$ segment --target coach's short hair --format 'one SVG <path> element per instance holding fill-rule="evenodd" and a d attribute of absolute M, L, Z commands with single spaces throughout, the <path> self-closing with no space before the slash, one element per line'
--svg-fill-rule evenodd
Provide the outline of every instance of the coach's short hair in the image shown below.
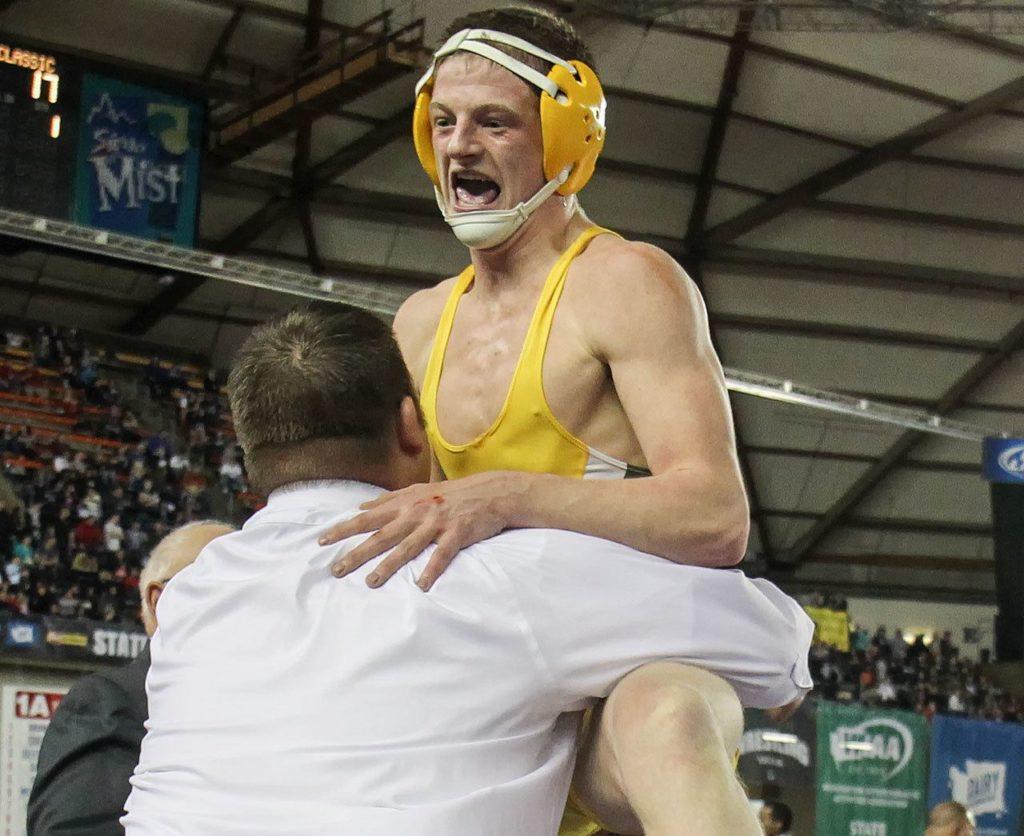
<path fill-rule="evenodd" d="M 257 327 L 238 351 L 227 384 L 235 430 L 251 473 L 262 449 L 280 450 L 290 445 L 317 440 L 340 440 L 364 442 L 368 454 L 376 447 L 381 452 L 403 398 L 414 395 L 413 385 L 390 327 L 374 315 L 347 305 L 303 305 L 278 319 Z"/>

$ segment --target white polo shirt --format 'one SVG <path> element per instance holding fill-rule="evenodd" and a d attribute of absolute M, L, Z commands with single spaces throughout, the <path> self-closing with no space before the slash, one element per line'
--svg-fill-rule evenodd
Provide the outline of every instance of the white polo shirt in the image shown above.
<path fill-rule="evenodd" d="M 610 542 L 569 532 L 537 529 L 508 532 L 464 550 L 428 594 L 414 584 L 428 557 L 421 555 L 378 590 L 363 581 L 376 561 L 340 581 L 329 574 L 330 563 L 359 539 L 321 548 L 316 539 L 330 523 L 350 515 L 381 490 L 354 482 L 322 482 L 277 490 L 241 531 L 218 538 L 170 582 L 160 599 L 147 686 L 150 718 L 124 821 L 128 834 L 351 834 L 355 836 L 463 836 L 556 834 L 573 768 L 578 711 L 605 696 L 622 676 L 647 661 L 669 659 L 697 664 L 729 680 L 746 706 L 781 706 L 811 688 L 806 659 L 814 626 L 796 603 L 767 582 L 747 579 L 741 572 L 680 566 Z"/>

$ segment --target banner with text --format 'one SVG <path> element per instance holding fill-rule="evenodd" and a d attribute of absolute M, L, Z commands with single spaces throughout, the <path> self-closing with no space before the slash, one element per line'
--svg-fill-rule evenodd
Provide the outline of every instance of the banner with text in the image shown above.
<path fill-rule="evenodd" d="M 23 616 L 0 613 L 0 655 L 9 658 L 24 658 L 40 661 L 81 661 L 105 664 L 122 664 L 138 656 L 148 643 L 148 638 L 140 627 L 79 619 L 68 619 L 52 616 Z"/>
<path fill-rule="evenodd" d="M 744 720 L 744 732 L 741 739 L 738 769 L 741 778 L 747 786 L 775 785 L 782 787 L 808 787 L 814 784 L 815 720 L 813 702 L 805 701 L 791 718 L 780 724 L 768 719 L 765 712 L 755 709 L 746 709 Z"/>
<path fill-rule="evenodd" d="M 845 652 L 850 651 L 849 630 L 849 617 L 846 611 L 833 610 L 821 607 L 805 606 L 804 610 L 815 624 L 815 640 L 819 641 Z"/>
<path fill-rule="evenodd" d="M 817 751 L 818 779 L 816 813 L 816 833 L 820 836 L 903 836 L 923 833 L 926 825 L 925 788 L 927 780 L 927 724 L 922 716 L 902 711 L 875 711 L 858 706 L 822 702 L 817 705 Z"/>
<path fill-rule="evenodd" d="M 941 716 L 935 716 L 932 726 L 932 762 L 929 789 L 929 806 L 948 800 L 958 801 L 976 815 L 978 836 L 1015 836 L 1022 832 L 1022 812 L 1024 793 L 1024 725 L 1013 723 L 1000 723 Z"/>
<path fill-rule="evenodd" d="M 195 100 L 93 74 L 85 74 L 81 95 L 74 219 L 78 223 L 183 246 L 194 246 L 199 194 L 200 159 L 203 146 L 203 105 Z"/>
<path fill-rule="evenodd" d="M 0 836 L 25 836 L 28 799 L 35 776 L 41 742 L 52 715 L 66 691 L 62 688 L 39 689 L 6 684 L 0 693 Z"/>

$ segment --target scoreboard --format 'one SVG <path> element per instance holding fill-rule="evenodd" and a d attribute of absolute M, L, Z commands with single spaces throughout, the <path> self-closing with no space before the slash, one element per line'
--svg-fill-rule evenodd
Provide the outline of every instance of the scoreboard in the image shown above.
<path fill-rule="evenodd" d="M 149 79 L 128 79 L 122 71 L 42 49 L 23 40 L 0 33 L 0 207 L 185 246 L 194 245 L 198 212 L 200 165 L 205 129 L 205 104 L 201 99 Z"/>
<path fill-rule="evenodd" d="M 29 213 L 63 218 L 70 217 L 78 109 L 75 97 L 81 89 L 81 69 L 68 60 L 9 44 L 0 36 L 0 205 Z"/>

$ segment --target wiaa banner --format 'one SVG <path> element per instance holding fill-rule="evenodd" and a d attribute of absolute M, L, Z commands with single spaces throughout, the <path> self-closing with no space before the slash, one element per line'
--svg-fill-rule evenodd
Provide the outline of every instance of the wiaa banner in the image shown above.
<path fill-rule="evenodd" d="M 148 638 L 141 628 L 84 619 L 68 619 L 52 616 L 25 616 L 0 613 L 0 657 L 54 662 L 73 661 L 118 665 L 137 657 L 147 645 Z"/>
<path fill-rule="evenodd" d="M 932 723 L 932 763 L 929 790 L 929 806 L 951 800 L 961 803 L 976 815 L 978 836 L 1018 836 L 1022 827 L 1022 797 L 1024 793 L 1024 726 L 1016 723 L 1001 723 L 937 716 Z"/>
<path fill-rule="evenodd" d="M 88 73 L 83 80 L 80 110 L 74 216 L 77 223 L 183 246 L 194 246 L 195 238 L 203 131 L 203 107 L 198 101 Z"/>
<path fill-rule="evenodd" d="M 769 720 L 765 712 L 749 708 L 745 712 L 744 732 L 741 739 L 738 769 L 741 778 L 747 786 L 770 785 L 795 788 L 812 786 L 815 778 L 814 768 L 815 728 L 814 704 L 806 700 L 791 718 L 780 724 Z"/>
<path fill-rule="evenodd" d="M 817 748 L 818 782 L 816 801 L 816 835 L 821 836 L 910 836 L 923 833 L 926 825 L 925 789 L 927 780 L 927 724 L 923 717 L 910 712 L 888 710 L 876 711 L 853 705 L 819 702 L 817 714 Z"/>

